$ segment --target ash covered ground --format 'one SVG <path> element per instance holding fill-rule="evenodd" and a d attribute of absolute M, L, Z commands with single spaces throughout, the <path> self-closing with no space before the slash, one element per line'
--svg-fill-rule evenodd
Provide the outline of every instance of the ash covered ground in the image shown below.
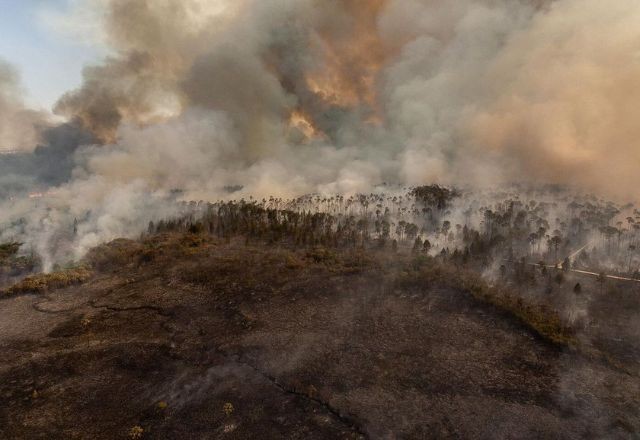
<path fill-rule="evenodd" d="M 552 212 L 566 212 L 562 203 L 498 203 L 493 208 L 481 207 L 481 222 L 455 227 L 456 204 L 466 199 L 463 192 L 434 186 L 415 189 L 410 195 L 379 202 L 397 206 L 380 210 L 369 198 L 244 201 L 189 205 L 188 214 L 155 222 L 139 240 L 120 239 L 94 249 L 78 264 L 46 274 L 30 274 L 25 258 L 17 259 L 23 274 L 7 282 L 0 303 L 2 312 L 0 374 L 0 435 L 7 438 L 327 438 L 632 438 L 640 432 L 640 348 L 637 325 L 640 303 L 630 247 L 635 233 L 630 220 L 618 236 L 586 226 L 589 217 L 609 224 L 632 207 L 615 207 L 609 203 L 575 206 L 572 197 L 564 200 L 584 222 L 579 236 L 576 223 L 558 221 L 561 243 L 539 243 L 529 235 Z M 600 239 L 579 258 L 582 237 Z M 626 267 L 614 272 L 611 265 L 624 259 Z M 462 210 L 470 219 L 480 214 Z"/>

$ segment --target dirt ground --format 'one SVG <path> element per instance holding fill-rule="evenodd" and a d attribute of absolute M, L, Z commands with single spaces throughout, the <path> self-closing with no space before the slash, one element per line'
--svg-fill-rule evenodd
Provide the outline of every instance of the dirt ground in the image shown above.
<path fill-rule="evenodd" d="M 93 253 L 94 276 L 79 286 L 0 299 L 0 438 L 13 439 L 361 439 L 412 439 L 637 438 L 640 434 L 640 377 L 601 360 L 594 360 L 545 341 L 509 315 L 476 300 L 467 292 L 434 282 L 398 289 L 392 281 L 398 270 L 359 255 L 319 255 L 240 242 L 188 241 L 166 238 L 150 245 L 120 240 Z"/>

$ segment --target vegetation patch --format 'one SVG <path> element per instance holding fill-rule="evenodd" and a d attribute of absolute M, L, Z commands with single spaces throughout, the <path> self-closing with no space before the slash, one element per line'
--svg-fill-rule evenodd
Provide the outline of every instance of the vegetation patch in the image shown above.
<path fill-rule="evenodd" d="M 124 239 L 118 239 L 108 243 L 97 247 L 89 251 L 85 259 L 88 264 L 97 269 L 102 270 L 116 269 L 119 270 L 132 264 L 137 262 L 144 249 L 144 245 L 136 241 Z"/>
<path fill-rule="evenodd" d="M 575 334 L 575 330 L 563 322 L 559 314 L 549 306 L 545 304 L 530 302 L 505 286 L 491 286 L 479 275 L 473 272 L 458 268 L 450 268 L 438 263 L 418 266 L 414 264 L 412 268 L 402 272 L 398 279 L 402 287 L 410 287 L 417 282 L 421 285 L 438 284 L 457 289 L 462 289 L 472 295 L 475 299 L 491 305 L 513 316 L 540 336 L 552 343 L 572 348 L 576 348 L 578 344 Z"/>
<path fill-rule="evenodd" d="M 334 264 L 338 262 L 338 256 L 336 252 L 332 250 L 320 247 L 309 250 L 306 254 L 306 257 L 313 261 L 315 263 L 324 263 L 329 265 Z"/>
<path fill-rule="evenodd" d="M 8 243 L 0 244 L 0 262 L 3 262 L 8 259 L 14 256 L 18 251 L 22 243 L 12 242 Z"/>
<path fill-rule="evenodd" d="M 23 243 L 13 242 L 0 244 L 0 285 L 6 283 L 11 277 L 15 277 L 26 274 L 33 271 L 38 265 L 37 257 L 31 256 L 18 256 L 18 252 Z"/>
<path fill-rule="evenodd" d="M 40 293 L 73 285 L 79 284 L 89 279 L 92 274 L 90 270 L 84 267 L 80 267 L 46 274 L 37 274 L 26 278 L 2 292 L 6 295 L 13 295 L 29 293 Z"/>
<path fill-rule="evenodd" d="M 525 299 L 509 291 L 489 287 L 484 283 L 473 282 L 467 289 L 475 298 L 488 303 L 515 316 L 538 334 L 548 340 L 556 344 L 573 348 L 577 347 L 578 342 L 575 336 L 575 331 L 569 326 L 564 324 L 558 313 L 545 304 L 528 303 Z"/>

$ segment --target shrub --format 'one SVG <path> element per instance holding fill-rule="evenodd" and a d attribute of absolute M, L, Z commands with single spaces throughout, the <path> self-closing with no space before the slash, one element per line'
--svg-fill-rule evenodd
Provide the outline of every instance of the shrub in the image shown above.
<path fill-rule="evenodd" d="M 15 255 L 18 251 L 21 245 L 21 243 L 11 242 L 12 243 L 8 243 L 0 244 L 0 261 L 7 259 Z"/>
<path fill-rule="evenodd" d="M 334 263 L 337 261 L 337 257 L 336 253 L 325 248 L 316 248 L 307 252 L 305 255 L 316 263 Z"/>
<path fill-rule="evenodd" d="M 573 347 L 577 345 L 573 330 L 563 323 L 558 313 L 546 305 L 529 302 L 513 291 L 503 286 L 489 286 L 481 276 L 473 272 L 448 267 L 442 264 L 431 264 L 409 273 L 401 273 L 397 278 L 401 286 L 419 285 L 423 286 L 435 283 L 441 284 L 456 289 L 464 289 L 476 299 L 491 305 L 513 316 L 525 325 L 547 340 L 557 344 Z"/>
<path fill-rule="evenodd" d="M 129 431 L 128 437 L 133 440 L 137 440 L 142 438 L 144 431 L 143 427 L 137 426 L 133 426 Z"/>
<path fill-rule="evenodd" d="M 304 267 L 304 264 L 294 256 L 290 254 L 287 254 L 285 258 L 285 268 L 293 270 L 300 269 Z"/>
<path fill-rule="evenodd" d="M 232 403 L 228 402 L 225 402 L 223 406 L 223 410 L 224 414 L 228 417 L 234 412 L 234 407 Z"/>
<path fill-rule="evenodd" d="M 463 284 L 474 297 L 490 304 L 514 316 L 541 336 L 556 344 L 575 347 L 577 342 L 574 336 L 574 331 L 563 323 L 558 313 L 544 304 L 530 303 L 514 292 L 496 287 L 490 287 L 476 275 L 467 274 L 461 277 Z"/>
<path fill-rule="evenodd" d="M 39 274 L 27 277 L 2 292 L 7 295 L 12 295 L 28 293 L 42 293 L 46 291 L 65 287 L 81 283 L 87 280 L 91 275 L 91 271 L 84 267 L 80 267 L 63 271 L 46 274 Z"/>
<path fill-rule="evenodd" d="M 97 247 L 90 250 L 84 260 L 92 267 L 99 270 L 115 269 L 120 270 L 124 267 L 139 262 L 139 258 L 145 247 L 140 243 L 135 241 L 124 239 L 118 239 L 108 243 Z"/>

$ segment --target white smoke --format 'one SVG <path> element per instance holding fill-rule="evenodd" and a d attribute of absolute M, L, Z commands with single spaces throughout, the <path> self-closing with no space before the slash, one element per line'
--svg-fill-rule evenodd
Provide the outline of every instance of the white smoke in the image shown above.
<path fill-rule="evenodd" d="M 0 58 L 0 153 L 11 151 L 28 151 L 33 149 L 40 140 L 39 130 L 46 125 L 46 115 L 42 112 L 28 109 L 22 98 L 22 91 L 20 86 L 18 72 L 10 65 Z"/>
<path fill-rule="evenodd" d="M 211 1 L 194 0 L 95 0 L 75 3 L 79 16 L 101 18 L 99 38 L 112 55 L 101 65 L 86 68 L 84 86 L 61 97 L 56 110 L 70 118 L 73 148 L 41 149 L 70 165 L 63 173 L 41 175 L 41 161 L 25 160 L 20 188 L 54 186 L 54 194 L 38 202 L 7 201 L 0 217 L 4 237 L 24 232 L 30 241 L 39 240 L 42 224 L 62 225 L 67 231 L 75 218 L 79 224 L 72 248 L 76 256 L 94 244 L 117 236 L 136 234 L 152 217 L 172 211 L 165 203 L 170 192 L 177 189 L 189 200 L 213 200 L 228 196 L 224 187 L 242 186 L 232 197 L 295 196 L 310 192 L 347 193 L 366 191 L 380 182 L 492 185 L 514 180 L 571 184 L 620 196 L 631 196 L 640 178 L 634 167 L 640 157 L 639 135 L 634 111 L 640 89 L 638 53 L 640 46 L 640 4 L 631 0 L 606 3 L 596 0 L 557 0 L 553 2 L 506 0 L 375 0 L 359 1 L 273 0 Z M 67 31 L 80 21 L 70 11 L 64 22 Z M 304 118 L 303 125 L 295 125 L 293 115 Z M 0 126 L 10 120 L 2 113 Z M 22 217 L 28 225 L 15 226 Z M 91 132 L 92 140 L 78 133 Z"/>

